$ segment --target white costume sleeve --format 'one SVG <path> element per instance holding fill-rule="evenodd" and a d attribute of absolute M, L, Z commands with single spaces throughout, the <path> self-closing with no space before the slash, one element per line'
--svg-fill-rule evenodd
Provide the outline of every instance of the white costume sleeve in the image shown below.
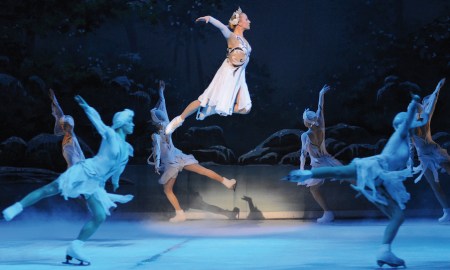
<path fill-rule="evenodd" d="M 222 32 L 223 36 L 227 39 L 231 36 L 232 33 L 227 26 L 222 23 L 216 19 L 210 16 L 209 23 L 210 23 L 216 27 Z"/>
<path fill-rule="evenodd" d="M 87 105 L 85 109 L 84 109 L 87 116 L 97 130 L 98 132 L 102 137 L 102 138 L 106 138 L 107 132 L 109 127 L 104 124 L 98 112 L 93 108 L 88 105 Z"/>

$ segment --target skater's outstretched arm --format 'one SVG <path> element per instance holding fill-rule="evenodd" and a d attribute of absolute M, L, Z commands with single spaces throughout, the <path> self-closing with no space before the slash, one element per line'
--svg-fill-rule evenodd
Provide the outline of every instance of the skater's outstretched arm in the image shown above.
<path fill-rule="evenodd" d="M 106 138 L 108 127 L 103 122 L 98 112 L 93 108 L 87 104 L 87 103 L 81 96 L 77 95 L 76 97 L 75 95 L 75 99 L 78 103 L 84 110 L 87 116 L 99 133 L 102 137 L 102 138 Z"/>
<path fill-rule="evenodd" d="M 320 127 L 325 127 L 324 114 L 323 110 L 324 100 L 324 95 L 330 90 L 330 86 L 326 85 L 324 85 L 319 94 L 318 108 L 316 112 L 318 122 Z"/>
<path fill-rule="evenodd" d="M 444 78 L 440 80 L 434 91 L 426 102 L 426 104 L 423 104 L 424 108 L 424 113 L 428 114 L 429 119 L 431 120 L 431 118 L 434 112 L 438 98 L 440 91 L 443 86 L 445 82 L 445 78 Z"/>
<path fill-rule="evenodd" d="M 169 117 L 167 111 L 164 94 L 165 86 L 165 82 L 162 80 L 160 80 L 159 83 L 159 99 L 155 107 L 155 109 L 156 109 L 162 112 L 164 117 L 165 117 L 165 120 L 169 121 Z"/>
<path fill-rule="evenodd" d="M 222 23 L 216 19 L 211 16 L 203 16 L 205 17 L 200 17 L 196 19 L 196 22 L 201 22 L 210 23 L 221 31 L 224 37 L 227 39 L 231 36 L 232 33 L 227 26 Z"/>
<path fill-rule="evenodd" d="M 53 90 L 51 89 L 49 89 L 49 96 L 52 102 L 52 115 L 53 115 L 55 119 L 54 134 L 57 135 L 63 135 L 64 133 L 64 131 L 60 123 L 60 119 L 64 117 L 64 114 L 57 100 Z"/>

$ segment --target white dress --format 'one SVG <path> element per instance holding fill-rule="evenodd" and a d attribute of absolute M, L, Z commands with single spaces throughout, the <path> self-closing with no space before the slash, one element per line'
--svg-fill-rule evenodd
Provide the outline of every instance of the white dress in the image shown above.
<path fill-rule="evenodd" d="M 363 158 L 355 158 L 352 162 L 356 167 L 357 181 L 356 185 L 352 185 L 353 188 L 358 191 L 373 203 L 378 203 L 384 205 L 388 205 L 388 199 L 384 194 L 385 192 L 379 189 L 384 189 L 387 193 L 398 205 L 401 209 L 405 209 L 406 202 L 410 199 L 410 195 L 403 184 L 405 180 L 413 175 L 411 168 L 406 168 L 393 171 L 389 169 L 389 166 L 385 158 L 381 154 L 379 155 Z"/>
<path fill-rule="evenodd" d="M 248 88 L 246 81 L 245 70 L 250 58 L 251 48 L 248 42 L 241 37 L 234 34 L 221 24 L 212 18 L 210 21 L 224 33 L 232 38 L 237 38 L 239 45 L 234 48 L 228 48 L 227 57 L 219 68 L 210 84 L 198 99 L 201 103 L 200 107 L 197 114 L 197 119 L 202 120 L 207 116 L 214 114 L 218 114 L 222 116 L 227 116 L 233 113 L 235 102 L 239 104 L 239 110 L 245 109 L 247 111 L 251 110 L 252 104 Z M 242 62 L 236 60 L 241 58 Z"/>
<path fill-rule="evenodd" d="M 310 141 L 309 136 L 306 136 L 306 145 L 302 146 L 306 151 L 309 155 L 311 160 L 311 167 L 314 168 L 329 166 L 342 166 L 342 163 L 329 154 L 326 150 L 325 145 L 323 140 L 320 146 L 315 145 Z M 303 182 L 299 182 L 298 185 L 305 185 L 308 187 L 324 183 L 322 182 L 326 179 L 312 178 Z"/>

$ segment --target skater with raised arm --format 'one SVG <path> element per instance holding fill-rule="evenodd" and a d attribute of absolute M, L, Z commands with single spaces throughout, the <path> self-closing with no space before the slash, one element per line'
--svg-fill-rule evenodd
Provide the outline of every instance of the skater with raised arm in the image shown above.
<path fill-rule="evenodd" d="M 415 128 L 422 126 L 426 123 L 428 116 L 424 114 L 422 119 L 415 119 L 419 98 L 415 94 L 409 105 L 407 112 L 398 113 L 393 120 L 394 133 L 390 137 L 381 154 L 364 158 L 356 158 L 348 165 L 342 166 L 314 168 L 310 170 L 293 170 L 285 179 L 295 182 L 303 182 L 312 178 L 332 178 L 344 180 L 351 182 L 353 188 L 362 194 L 385 214 L 389 219 L 389 223 L 385 230 L 380 250 L 377 256 L 377 263 L 380 267 L 386 264 L 394 267 L 405 266 L 404 260 L 397 257 L 391 250 L 391 245 L 400 227 L 404 220 L 404 215 L 405 203 L 409 200 L 410 196 L 402 182 L 412 175 L 412 167 L 407 165 L 410 155 L 410 132 Z"/>
<path fill-rule="evenodd" d="M 86 159 L 82 151 L 77 138 L 74 132 L 74 120 L 72 116 L 64 114 L 52 89 L 49 89 L 49 96 L 52 102 L 52 115 L 55 117 L 54 134 L 58 136 L 64 136 L 62 142 L 62 152 L 67 164 L 68 168 L 77 163 Z"/>
<path fill-rule="evenodd" d="M 122 202 L 131 200 L 133 196 L 129 195 L 122 196 L 115 194 L 112 199 L 105 190 L 105 183 L 110 177 L 115 192 L 119 186 L 119 178 L 133 152 L 132 146 L 125 140 L 127 135 L 132 134 L 134 127 L 133 121 L 134 112 L 128 109 L 116 113 L 113 118 L 113 125 L 110 127 L 105 125 L 96 110 L 88 105 L 81 96 L 76 96 L 75 99 L 84 110 L 90 120 L 101 136 L 102 140 L 97 155 L 91 158 L 83 160 L 71 166 L 54 181 L 49 184 L 30 193 L 20 201 L 7 208 L 2 212 L 5 220 L 9 221 L 22 212 L 24 208 L 31 206 L 44 198 L 58 194 L 62 195 L 65 199 L 77 197 L 83 195 L 92 214 L 92 218 L 83 226 L 76 240 L 72 241 L 66 251 L 66 263 L 72 263 L 72 259 L 77 259 L 81 265 L 90 265 L 90 260 L 83 249 L 84 242 L 88 240 L 105 220 L 110 213 L 110 209 L 117 206 L 113 201 L 118 200 Z"/>
<path fill-rule="evenodd" d="M 174 118 L 166 127 L 165 132 L 169 135 L 175 131 L 175 129 L 182 125 L 185 119 L 197 110 L 197 120 L 202 120 L 209 115 L 216 114 L 227 116 L 234 113 L 243 114 L 249 114 L 252 105 L 245 76 L 245 70 L 249 60 L 251 48 L 248 42 L 244 37 L 244 31 L 250 30 L 250 21 L 245 13 L 239 8 L 233 14 L 229 21 L 229 27 L 233 32 L 226 26 L 211 16 L 206 16 L 196 19 L 196 22 L 200 22 L 210 23 L 221 31 L 228 43 L 227 57 L 222 64 L 216 73 L 212 81 L 203 94 L 199 96 L 197 100 L 191 102 L 184 110 L 181 115 Z"/>
<path fill-rule="evenodd" d="M 301 141 L 302 143 L 300 157 L 300 170 L 304 170 L 307 155 L 309 155 L 311 167 L 315 168 L 327 166 L 338 166 L 342 165 L 341 163 L 328 153 L 325 147 L 325 128 L 324 111 L 323 107 L 324 103 L 324 95 L 330 90 L 330 86 L 324 85 L 319 94 L 318 108 L 316 112 L 311 111 L 307 108 L 303 114 L 303 121 L 308 130 L 301 135 Z M 320 186 L 324 183 L 324 179 L 318 178 L 312 178 L 302 182 L 297 183 L 300 185 L 305 185 L 310 188 L 310 191 L 316 201 L 324 211 L 323 216 L 317 219 L 317 223 L 327 223 L 334 220 L 334 215 L 328 206 L 320 191 Z"/>
<path fill-rule="evenodd" d="M 200 165 L 193 155 L 187 155 L 183 153 L 173 145 L 171 135 L 167 135 L 164 131 L 169 121 L 164 98 L 165 83 L 160 80 L 159 95 L 159 100 L 155 107 L 150 111 L 153 124 L 159 129 L 157 133 L 152 134 L 153 146 L 153 154 L 148 158 L 148 163 L 155 166 L 155 170 L 158 174 L 162 173 L 159 183 L 164 185 L 164 191 L 167 198 L 176 211 L 176 215 L 168 221 L 173 222 L 182 222 L 186 220 L 185 214 L 179 203 L 177 198 L 173 192 L 173 187 L 176 181 L 177 176 L 183 169 L 194 172 L 207 177 L 223 184 L 226 188 L 235 190 L 237 184 L 235 179 L 228 179 L 220 175 L 215 172 Z M 153 157 L 153 163 L 151 160 Z"/>
<path fill-rule="evenodd" d="M 441 89 L 445 83 L 445 79 L 442 79 L 438 84 L 435 90 L 431 95 L 424 97 L 422 102 L 419 107 L 419 112 L 418 117 L 420 118 L 422 113 L 428 115 L 428 122 L 423 126 L 416 128 L 413 133 L 413 143 L 417 152 L 420 163 L 420 167 L 422 171 L 420 175 L 416 178 L 415 182 L 419 182 L 423 175 L 431 187 L 435 196 L 443 209 L 443 216 L 438 219 L 439 222 L 450 222 L 450 209 L 448 200 L 439 182 L 438 170 L 440 170 L 450 175 L 450 157 L 445 149 L 441 148 L 437 143 L 433 141 L 431 134 L 431 119 L 433 115 L 439 95 Z"/>

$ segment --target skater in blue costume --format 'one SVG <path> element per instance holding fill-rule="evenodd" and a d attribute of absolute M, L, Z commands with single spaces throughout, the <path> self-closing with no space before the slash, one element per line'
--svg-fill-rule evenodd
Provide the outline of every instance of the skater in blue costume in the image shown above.
<path fill-rule="evenodd" d="M 229 21 L 229 26 L 232 31 L 226 26 L 211 16 L 206 16 L 198 18 L 196 22 L 203 21 L 201 22 L 210 23 L 221 31 L 223 35 L 227 40 L 228 47 L 227 52 L 227 57 L 219 68 L 210 84 L 200 97 L 196 100 L 191 102 L 184 110 L 181 115 L 174 118 L 166 127 L 165 132 L 169 135 L 175 131 L 175 129 L 182 125 L 185 119 L 197 110 L 197 120 L 202 120 L 206 117 L 215 114 L 226 116 L 236 113 L 241 114 L 248 114 L 252 106 L 245 75 L 245 69 L 249 62 L 251 48 L 248 42 L 244 37 L 244 31 L 250 29 L 250 21 L 245 13 L 239 8 L 233 14 Z"/>
<path fill-rule="evenodd" d="M 390 137 L 381 154 L 374 156 L 363 158 L 356 158 L 348 165 L 342 166 L 314 168 L 310 170 L 293 170 L 285 179 L 295 182 L 303 182 L 311 178 L 332 178 L 344 180 L 351 182 L 353 188 L 361 193 L 384 213 L 388 216 L 390 220 L 388 225 L 385 230 L 381 248 L 377 256 L 377 263 L 380 267 L 386 264 L 396 267 L 405 265 L 405 261 L 395 256 L 391 249 L 391 245 L 400 227 L 404 220 L 404 215 L 405 203 L 409 200 L 410 196 L 403 185 L 403 181 L 413 175 L 412 164 L 407 165 L 410 158 L 410 134 L 413 129 L 425 125 L 429 117 L 425 113 L 421 119 L 415 119 L 419 98 L 415 95 L 409 105 L 407 112 L 402 112 L 396 115 L 393 122 L 394 132 Z"/>
<path fill-rule="evenodd" d="M 84 110 L 90 120 L 101 136 L 102 140 L 98 154 L 91 158 L 79 161 L 74 164 L 75 160 L 69 158 L 68 163 L 70 167 L 53 182 L 28 194 L 20 201 L 7 208 L 2 212 L 5 220 L 9 221 L 22 212 L 24 208 L 28 207 L 47 197 L 60 194 L 66 199 L 71 198 L 76 198 L 83 195 L 92 214 L 92 218 L 83 226 L 76 240 L 72 241 L 66 252 L 67 264 L 74 258 L 84 265 L 90 265 L 90 260 L 83 250 L 84 242 L 90 238 L 110 214 L 110 208 L 116 207 L 115 201 L 126 202 L 132 199 L 132 195 L 125 196 L 113 194 L 109 196 L 105 189 L 105 183 L 110 177 L 115 191 L 119 186 L 119 178 L 133 152 L 132 146 L 126 142 L 126 136 L 132 134 L 134 127 L 133 118 L 134 112 L 128 109 L 116 113 L 113 118 L 113 123 L 111 127 L 105 125 L 96 110 L 88 105 L 80 95 L 74 98 Z M 62 126 L 66 133 L 73 130 L 73 124 L 68 117 L 63 117 Z M 72 136 L 73 143 L 73 133 L 66 136 Z"/>
<path fill-rule="evenodd" d="M 165 134 L 164 130 L 169 121 L 164 98 L 165 83 L 160 80 L 159 95 L 159 100 L 155 107 L 150 111 L 153 124 L 158 128 L 158 132 L 152 134 L 153 146 L 153 154 L 148 158 L 148 163 L 155 166 L 155 170 L 158 174 L 162 173 L 159 183 L 164 185 L 164 191 L 167 198 L 176 211 L 176 215 L 168 221 L 173 222 L 182 222 L 186 220 L 185 211 L 181 208 L 177 198 L 173 192 L 173 187 L 179 172 L 185 169 L 202 175 L 221 183 L 229 189 L 235 189 L 236 185 L 236 180 L 223 177 L 215 172 L 200 165 L 194 156 L 185 154 L 174 146 L 170 135 Z"/>

